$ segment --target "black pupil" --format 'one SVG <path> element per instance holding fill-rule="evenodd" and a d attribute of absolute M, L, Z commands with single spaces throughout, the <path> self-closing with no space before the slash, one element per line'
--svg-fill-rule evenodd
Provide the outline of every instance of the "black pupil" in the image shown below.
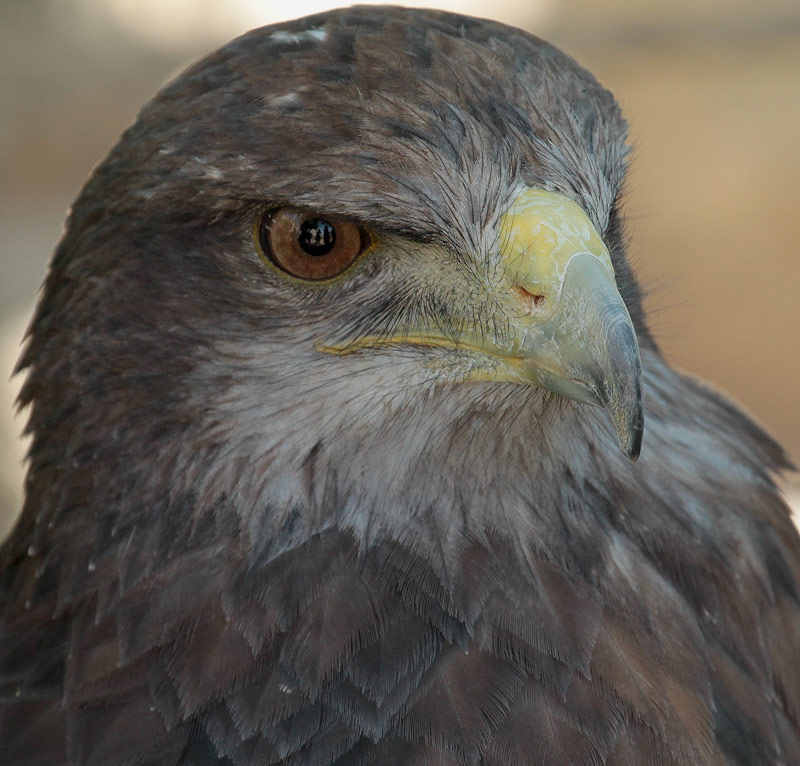
<path fill-rule="evenodd" d="M 336 236 L 334 227 L 327 221 L 316 218 L 309 218 L 301 224 L 298 236 L 298 242 L 303 251 L 312 256 L 325 256 L 334 248 Z"/>

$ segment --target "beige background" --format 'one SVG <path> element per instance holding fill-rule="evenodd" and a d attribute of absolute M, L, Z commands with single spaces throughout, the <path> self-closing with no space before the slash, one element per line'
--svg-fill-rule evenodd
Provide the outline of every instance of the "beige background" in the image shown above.
<path fill-rule="evenodd" d="M 670 360 L 727 390 L 782 440 L 797 461 L 800 456 L 800 409 L 798 405 L 800 294 L 800 4 L 795 0 L 670 0 L 609 0 L 599 3 L 588 0 L 466 0 L 439 5 L 524 26 L 570 52 L 616 94 L 629 120 L 636 149 L 627 207 L 633 237 L 632 256 L 647 290 L 651 322 Z M 8 527 L 20 503 L 22 444 L 17 437 L 25 418 L 11 419 L 16 380 L 7 385 L 24 327 L 67 208 L 92 166 L 104 155 L 144 101 L 168 78 L 195 58 L 249 27 L 325 8 L 322 0 L 302 0 L 288 5 L 243 0 L 0 0 L 0 455 L 0 537 Z"/>

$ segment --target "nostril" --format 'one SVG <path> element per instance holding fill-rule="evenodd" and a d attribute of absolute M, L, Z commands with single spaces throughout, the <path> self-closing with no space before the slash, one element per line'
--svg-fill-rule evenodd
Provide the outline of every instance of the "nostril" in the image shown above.
<path fill-rule="evenodd" d="M 522 286 L 516 283 L 513 289 L 525 313 L 531 315 L 535 315 L 541 313 L 544 307 L 545 299 L 544 294 L 532 293 Z"/>

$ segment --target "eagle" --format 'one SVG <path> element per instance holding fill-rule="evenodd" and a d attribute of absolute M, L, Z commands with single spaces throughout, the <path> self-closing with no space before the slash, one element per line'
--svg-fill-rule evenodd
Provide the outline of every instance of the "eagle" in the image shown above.
<path fill-rule="evenodd" d="M 790 462 L 778 445 L 724 396 L 668 366 L 647 326 L 640 289 L 626 255 L 623 184 L 629 155 L 625 122 L 612 95 L 572 59 L 541 39 L 502 24 L 443 12 L 357 6 L 251 31 L 189 68 L 149 102 L 78 194 L 55 252 L 21 360 L 31 440 L 23 515 L 0 553 L 0 756 L 1 764 L 391 766 L 766 766 L 800 764 L 800 540 L 775 484 Z"/>

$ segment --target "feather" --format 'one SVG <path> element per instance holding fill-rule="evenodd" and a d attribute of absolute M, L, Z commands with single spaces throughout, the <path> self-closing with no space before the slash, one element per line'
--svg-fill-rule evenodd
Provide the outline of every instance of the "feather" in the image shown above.
<path fill-rule="evenodd" d="M 20 402 L 30 406 L 31 447 L 25 509 L 0 558 L 0 764 L 88 764 L 214 766 L 748 766 L 800 764 L 800 540 L 773 479 L 789 465 L 781 448 L 724 397 L 668 367 L 648 330 L 636 279 L 627 260 L 620 199 L 627 161 L 626 126 L 613 97 L 571 59 L 537 38 L 495 23 L 436 11 L 358 6 L 250 32 L 193 66 L 155 97 L 96 170 L 73 206 L 49 271 L 19 368 L 29 371 Z M 496 375 L 516 323 L 500 222 L 522 190 L 547 190 L 577 205 L 604 241 L 640 352 L 647 406 L 645 447 L 635 465 L 622 456 L 602 411 Z M 290 277 L 270 260 L 262 230 L 275 209 L 285 207 L 358 227 L 369 246 L 337 278 L 310 283 Z M 466 329 L 496 349 L 482 353 L 459 341 Z M 435 330 L 437 343 L 417 343 L 407 327 Z"/>

